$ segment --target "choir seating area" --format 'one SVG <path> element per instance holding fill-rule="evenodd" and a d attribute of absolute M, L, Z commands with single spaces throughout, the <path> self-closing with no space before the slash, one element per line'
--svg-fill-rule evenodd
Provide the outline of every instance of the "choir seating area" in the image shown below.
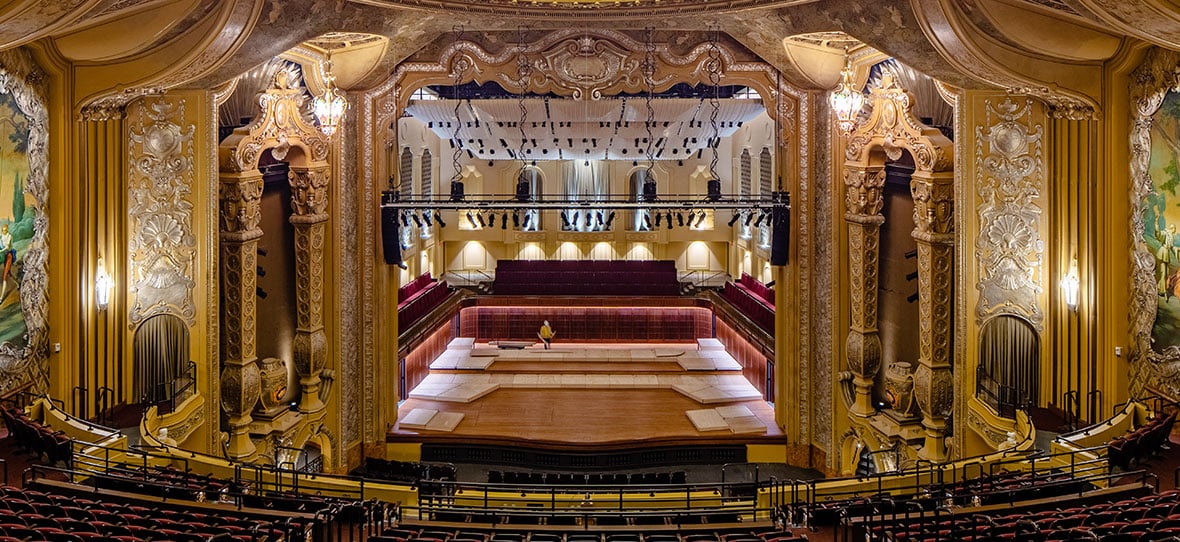
<path fill-rule="evenodd" d="M 446 281 L 433 278 L 430 273 L 426 273 L 398 289 L 398 324 L 399 334 L 405 331 L 437 308 L 451 293 Z"/>
<path fill-rule="evenodd" d="M 493 293 L 497 295 L 570 295 L 619 296 L 674 296 L 679 294 L 680 290 L 675 262 L 670 260 L 630 261 L 624 260 L 592 261 L 501 260 L 496 265 Z"/>
<path fill-rule="evenodd" d="M 772 332 L 774 328 L 775 314 L 775 294 L 774 289 L 767 286 L 746 273 L 742 273 L 737 281 L 727 282 L 721 290 L 721 296 L 736 308 L 740 312 L 765 331 Z"/>

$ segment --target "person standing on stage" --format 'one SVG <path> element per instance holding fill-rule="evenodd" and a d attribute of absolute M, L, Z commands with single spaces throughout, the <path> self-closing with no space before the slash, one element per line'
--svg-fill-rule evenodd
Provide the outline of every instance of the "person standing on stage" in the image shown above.
<path fill-rule="evenodd" d="M 543 323 L 538 333 L 538 337 L 543 341 L 545 349 L 550 349 L 552 340 L 555 335 L 555 331 L 550 326 L 549 322 L 546 319 Z"/>

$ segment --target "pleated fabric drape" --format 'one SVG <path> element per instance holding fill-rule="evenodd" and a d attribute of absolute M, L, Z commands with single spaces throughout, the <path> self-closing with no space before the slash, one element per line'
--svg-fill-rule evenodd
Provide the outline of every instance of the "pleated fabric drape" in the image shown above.
<path fill-rule="evenodd" d="M 999 316 L 985 323 L 982 336 L 980 364 L 1001 389 L 1001 397 L 1002 401 L 1014 401 L 1019 405 L 1026 402 L 1034 405 L 1038 402 L 1039 372 L 1039 337 L 1034 329 L 1023 319 L 1011 316 Z"/>
<path fill-rule="evenodd" d="M 183 321 L 173 315 L 157 315 L 146 320 L 136 331 L 134 341 L 135 370 L 134 389 L 135 397 L 146 403 L 155 403 L 170 399 L 170 388 L 178 373 L 182 371 L 189 355 L 189 340 L 188 331 Z"/>

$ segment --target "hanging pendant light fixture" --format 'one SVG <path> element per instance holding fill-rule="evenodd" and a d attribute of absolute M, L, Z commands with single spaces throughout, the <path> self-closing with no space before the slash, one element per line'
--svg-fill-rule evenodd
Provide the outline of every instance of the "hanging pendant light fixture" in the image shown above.
<path fill-rule="evenodd" d="M 851 59 L 846 50 L 844 67 L 841 72 L 841 81 L 829 96 L 829 101 L 837 120 L 837 126 L 843 135 L 848 136 L 855 127 L 857 118 L 864 104 L 864 95 L 859 89 L 855 87 L 853 81 L 854 73 L 851 66 Z"/>
<path fill-rule="evenodd" d="M 313 112 L 320 125 L 320 129 L 326 136 L 331 137 L 341 124 L 343 117 L 349 106 L 347 101 L 334 86 L 335 77 L 332 72 L 331 50 L 323 64 L 323 76 L 325 84 L 325 89 L 322 95 L 315 97 L 313 101 Z"/>

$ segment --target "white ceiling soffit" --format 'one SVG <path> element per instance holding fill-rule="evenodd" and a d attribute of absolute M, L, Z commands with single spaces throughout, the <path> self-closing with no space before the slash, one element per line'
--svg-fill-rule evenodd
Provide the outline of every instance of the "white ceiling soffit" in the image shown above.
<path fill-rule="evenodd" d="M 647 104 L 644 98 L 618 98 L 591 101 L 531 99 L 455 100 L 416 100 L 407 105 L 406 114 L 422 122 L 441 139 L 455 142 L 478 158 L 493 160 L 518 159 L 517 154 L 523 149 L 525 160 L 569 160 L 574 159 L 645 160 L 648 151 Z M 651 152 L 657 160 L 678 160 L 707 148 L 713 133 L 711 103 L 706 100 L 681 98 L 651 100 L 653 120 Z M 766 112 L 759 99 L 725 99 L 718 101 L 717 130 L 719 138 L 729 137 L 745 123 Z M 522 102 L 524 107 L 524 125 L 520 126 Z"/>

